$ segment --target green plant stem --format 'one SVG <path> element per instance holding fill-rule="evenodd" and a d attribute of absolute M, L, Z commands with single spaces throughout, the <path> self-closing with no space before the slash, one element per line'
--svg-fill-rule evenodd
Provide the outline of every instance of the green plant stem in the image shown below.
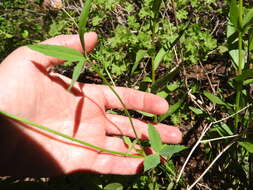
<path fill-rule="evenodd" d="M 129 119 L 130 123 L 130 124 L 135 135 L 135 137 L 138 143 L 140 142 L 140 140 L 136 130 L 134 126 L 132 118 L 124 103 L 121 98 L 112 86 L 103 75 L 99 70 L 95 64 L 95 67 L 94 67 L 97 73 L 102 79 L 105 84 L 109 87 L 118 99 L 120 102 L 122 106 L 125 113 Z M 93 63 L 89 58 L 88 56 L 85 56 L 86 60 L 91 64 L 93 64 Z"/>
<path fill-rule="evenodd" d="M 241 92 L 242 86 L 241 84 L 237 84 L 236 91 L 236 106 L 235 113 L 239 111 L 240 109 L 240 104 Z M 235 117 L 235 130 L 236 130 L 238 129 L 239 117 L 241 117 L 237 114 Z"/>
<path fill-rule="evenodd" d="M 25 123 L 33 126 L 44 131 L 46 131 L 50 133 L 64 138 L 83 145 L 97 150 L 100 151 L 107 153 L 109 153 L 117 155 L 130 157 L 137 158 L 143 158 L 143 156 L 130 154 L 128 153 L 119 152 L 106 149 L 96 146 L 80 140 L 76 139 L 64 134 L 49 128 L 36 123 L 19 117 L 12 114 L 1 111 L 0 110 L 0 114 L 1 114 L 9 118 Z"/>
<path fill-rule="evenodd" d="M 243 21 L 243 0 L 240 0 L 239 3 L 239 28 L 240 26 L 238 37 L 239 56 L 239 60 L 238 65 L 237 75 L 241 75 L 243 68 L 243 34 L 241 29 Z M 240 109 L 240 101 L 241 95 L 242 85 L 241 83 L 237 83 L 236 88 L 236 105 L 235 112 L 238 112 Z M 238 127 L 239 119 L 239 115 L 236 115 L 235 120 L 235 128 L 237 131 Z"/>
<path fill-rule="evenodd" d="M 116 86 L 111 75 L 107 69 L 106 67 L 105 70 L 113 85 L 114 86 Z"/>
<path fill-rule="evenodd" d="M 115 90 L 107 80 L 97 68 L 96 71 L 102 79 L 105 84 L 109 87 L 118 99 L 123 107 L 125 113 L 129 119 L 131 126 L 135 135 L 135 137 L 138 143 L 139 141 L 140 143 L 140 140 L 138 136 L 137 132 L 134 126 L 132 118 L 130 114 L 122 100 L 118 94 Z"/>
<path fill-rule="evenodd" d="M 152 86 L 154 84 L 156 79 L 155 78 L 155 72 L 154 59 L 152 59 Z"/>

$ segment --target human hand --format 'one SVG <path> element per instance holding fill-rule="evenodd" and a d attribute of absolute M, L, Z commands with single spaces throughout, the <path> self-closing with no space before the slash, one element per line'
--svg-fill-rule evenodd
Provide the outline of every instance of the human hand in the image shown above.
<path fill-rule="evenodd" d="M 113 93 L 107 86 L 100 85 L 76 83 L 72 93 L 66 91 L 71 81 L 67 77 L 47 71 L 50 66 L 64 62 L 55 58 L 48 57 L 31 50 L 27 47 L 21 47 L 16 50 L 5 59 L 0 66 L 0 82 L 2 89 L 0 95 L 0 110 L 10 113 L 31 121 L 35 122 L 94 145 L 107 149 L 122 152 L 126 152 L 127 148 L 122 139 L 113 136 L 125 136 L 134 137 L 128 118 L 123 116 L 110 114 L 104 112 L 108 109 L 122 109 L 122 105 Z M 56 137 L 27 125 L 8 120 L 0 116 L 0 135 L 4 136 L 0 141 L 2 160 L 0 164 L 0 175 L 39 176 L 50 176 L 70 173 L 78 171 L 89 171 L 107 174 L 134 174 L 140 171 L 143 159 L 126 157 L 100 152 L 96 150 L 72 143 L 64 139 Z M 128 109 L 137 110 L 157 114 L 162 114 L 166 112 L 168 108 L 167 102 L 163 99 L 154 95 L 131 89 L 120 87 L 115 88 Z M 158 130 L 164 143 L 179 143 L 182 137 L 181 133 L 177 128 L 161 124 L 155 124 Z M 82 48 L 77 35 L 62 35 L 42 42 L 46 44 L 64 45 L 81 51 Z M 85 36 L 86 51 L 89 52 L 94 48 L 97 40 L 97 34 L 88 32 Z M 147 126 L 145 122 L 135 119 L 134 124 L 140 137 L 143 139 L 147 138 Z"/>

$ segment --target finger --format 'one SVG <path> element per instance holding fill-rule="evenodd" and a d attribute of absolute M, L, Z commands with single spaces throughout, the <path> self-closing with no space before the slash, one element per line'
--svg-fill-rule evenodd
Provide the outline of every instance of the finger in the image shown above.
<path fill-rule="evenodd" d="M 150 93 L 146 93 L 141 91 L 136 90 L 122 87 L 116 87 L 114 88 L 121 98 L 127 109 L 138 110 L 150 113 L 157 114 L 161 114 L 165 113 L 168 109 L 168 104 L 166 100 L 158 96 L 154 95 Z M 106 100 L 105 104 L 106 108 L 113 108 L 122 109 L 123 107 L 119 100 L 116 96 L 108 86 L 101 86 L 102 89 L 104 93 Z"/>
<path fill-rule="evenodd" d="M 135 136 L 132 127 L 128 118 L 123 116 L 110 114 L 107 114 L 108 122 L 106 126 L 106 133 L 110 135 L 126 136 L 134 138 Z M 163 124 L 154 124 L 154 125 L 158 131 L 161 137 L 162 142 L 172 144 L 176 144 L 181 142 L 182 140 L 182 134 L 180 130 L 176 127 L 170 126 Z M 144 140 L 149 138 L 148 137 L 148 128 L 147 123 L 137 119 L 133 119 L 133 124 L 139 137 Z"/>
<path fill-rule="evenodd" d="M 142 171 L 142 165 L 143 159 L 139 158 L 126 157 L 105 153 L 101 153 L 97 158 L 91 168 L 93 171 L 105 174 L 113 174 L 128 175 L 132 175 L 138 173 Z M 120 152 L 124 152 L 126 153 L 128 148 L 127 148 L 122 139 L 115 137 L 107 137 L 105 147 L 107 149 Z"/>
<path fill-rule="evenodd" d="M 56 45 L 63 46 L 75 49 L 82 52 L 82 48 L 79 37 L 78 35 L 60 35 L 42 42 L 41 44 L 42 44 Z M 27 60 L 38 63 L 45 67 L 47 67 L 53 64 L 59 64 L 63 62 L 63 60 L 59 60 L 59 59 L 47 56 L 44 55 L 38 52 L 32 50 L 27 47 L 24 48 L 26 48 L 25 55 L 26 60 Z M 97 34 L 93 32 L 89 32 L 84 35 L 85 43 L 85 49 L 87 53 L 91 51 L 95 48 L 97 40 Z M 25 52 L 20 52 L 23 53 Z"/>

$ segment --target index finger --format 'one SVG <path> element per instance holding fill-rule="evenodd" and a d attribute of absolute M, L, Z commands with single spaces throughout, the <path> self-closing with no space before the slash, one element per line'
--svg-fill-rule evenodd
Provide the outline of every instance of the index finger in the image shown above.
<path fill-rule="evenodd" d="M 137 90 L 121 87 L 114 87 L 115 90 L 118 94 L 122 100 L 127 109 L 136 110 L 137 110 L 154 114 L 163 114 L 167 112 L 169 106 L 166 100 L 160 97 L 153 94 L 144 92 Z M 117 97 L 108 86 L 101 86 L 105 99 L 105 107 L 111 109 L 123 109 L 122 105 Z"/>

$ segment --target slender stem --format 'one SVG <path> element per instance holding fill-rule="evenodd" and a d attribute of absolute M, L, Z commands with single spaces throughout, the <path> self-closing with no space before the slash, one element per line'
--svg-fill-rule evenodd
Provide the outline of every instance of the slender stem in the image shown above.
<path fill-rule="evenodd" d="M 138 143 L 140 142 L 140 140 L 138 136 L 137 132 L 134 126 L 132 118 L 124 103 L 121 98 L 112 86 L 103 75 L 96 66 L 95 64 L 95 67 L 94 67 L 97 73 L 102 79 L 105 84 L 109 87 L 118 99 L 120 102 L 123 108 L 125 113 L 129 119 L 130 123 L 130 124 L 135 135 L 135 137 Z M 90 62 L 92 65 L 93 63 L 89 58 L 88 56 L 85 56 L 86 60 Z"/>
<path fill-rule="evenodd" d="M 237 111 L 240 110 L 240 104 L 241 90 L 241 84 L 237 84 L 236 93 L 236 105 L 235 112 L 239 112 Z M 237 114 L 235 117 L 235 130 L 237 130 L 238 129 L 239 117 L 241 117 Z"/>
<path fill-rule="evenodd" d="M 243 0 L 239 0 L 239 23 L 240 29 L 241 29 L 243 21 Z"/>
<path fill-rule="evenodd" d="M 111 75 L 107 69 L 106 67 L 105 70 L 113 85 L 114 86 L 116 86 Z"/>
<path fill-rule="evenodd" d="M 140 142 L 137 132 L 134 126 L 132 118 L 129 112 L 126 107 L 121 98 L 115 90 L 111 85 L 102 74 L 97 68 L 96 69 L 95 67 L 96 71 L 102 79 L 105 84 L 109 87 L 118 99 L 123 107 L 125 113 L 129 119 L 130 123 L 136 138 L 137 142 Z"/>
<path fill-rule="evenodd" d="M 21 118 L 12 114 L 0 111 L 0 115 L 1 114 L 12 119 L 28 124 L 33 126 L 37 128 L 48 132 L 53 134 L 78 143 L 83 145 L 97 150 L 100 151 L 104 152 L 118 155 L 123 156 L 131 157 L 136 158 L 143 158 L 143 157 L 139 155 L 135 155 L 127 153 L 119 152 L 106 149 L 96 146 L 80 140 L 76 139 L 64 134 L 49 128 L 38 124 L 34 122 Z"/>
<path fill-rule="evenodd" d="M 243 0 L 239 0 L 239 30 L 238 39 L 239 55 L 238 66 L 237 75 L 241 75 L 242 74 L 243 66 L 243 36 L 241 28 L 243 20 Z M 236 88 L 236 105 L 235 112 L 239 111 L 240 109 L 240 101 L 241 95 L 242 85 L 241 83 L 237 83 Z M 236 115 L 235 120 L 235 130 L 239 129 L 238 128 L 239 119 L 239 115 Z"/>
<path fill-rule="evenodd" d="M 152 59 L 152 86 L 154 84 L 156 79 L 155 78 L 155 70 L 154 59 Z"/>
<path fill-rule="evenodd" d="M 229 139 L 230 138 L 234 138 L 239 136 L 241 135 L 238 134 L 234 135 L 221 137 L 210 139 L 201 140 L 200 143 L 207 143 L 219 140 Z"/>

